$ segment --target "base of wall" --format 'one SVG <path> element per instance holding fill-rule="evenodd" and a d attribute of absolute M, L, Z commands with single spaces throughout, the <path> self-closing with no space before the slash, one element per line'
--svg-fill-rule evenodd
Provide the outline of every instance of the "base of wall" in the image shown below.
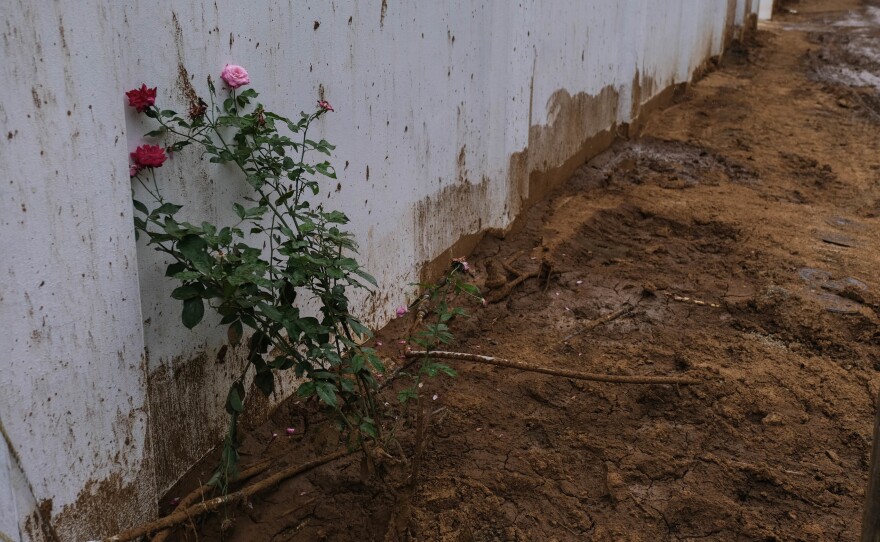
<path fill-rule="evenodd" d="M 528 196 L 521 200 L 521 206 L 511 224 L 506 229 L 486 229 L 480 232 L 463 235 L 452 245 L 438 256 L 423 265 L 420 272 L 420 283 L 430 283 L 436 281 L 448 271 L 451 259 L 469 255 L 487 234 L 502 239 L 523 227 L 525 212 L 570 178 L 576 170 L 607 149 L 618 140 L 637 138 L 645 124 L 653 114 L 673 104 L 683 96 L 690 85 L 704 76 L 718 66 L 720 57 L 712 57 L 693 73 L 691 82 L 670 85 L 649 99 L 638 107 L 638 113 L 630 123 L 615 123 L 583 141 L 575 153 L 558 166 L 547 169 L 528 171 Z"/>

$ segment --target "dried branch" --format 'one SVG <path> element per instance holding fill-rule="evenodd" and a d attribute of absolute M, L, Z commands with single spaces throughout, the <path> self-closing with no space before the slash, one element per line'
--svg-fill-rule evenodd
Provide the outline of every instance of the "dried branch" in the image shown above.
<path fill-rule="evenodd" d="M 580 327 L 578 330 L 564 338 L 562 342 L 566 342 L 579 334 L 593 329 L 599 326 L 612 321 L 632 311 L 636 306 L 627 304 L 619 309 L 601 317 L 590 321 Z"/>
<path fill-rule="evenodd" d="M 125 531 L 110 537 L 103 539 L 103 542 L 127 542 L 152 533 L 172 527 L 196 517 L 215 510 L 224 505 L 240 501 L 269 488 L 285 480 L 312 470 L 358 451 L 359 450 L 342 450 L 301 465 L 286 468 L 260 481 L 245 487 L 233 493 L 196 504 L 185 509 L 178 510 L 163 518 Z"/>
<path fill-rule="evenodd" d="M 564 369 L 557 369 L 533 365 L 511 360 L 467 353 L 440 351 L 406 351 L 405 357 L 421 357 L 428 356 L 434 358 L 468 361 L 482 363 L 532 372 L 581 380 L 612 383 L 631 384 L 672 384 L 689 385 L 702 383 L 702 381 L 694 378 L 682 377 L 654 376 L 635 376 L 586 373 Z"/>
<path fill-rule="evenodd" d="M 192 505 L 197 501 L 203 498 L 206 493 L 216 486 L 206 484 L 197 488 L 180 500 L 171 513 L 184 510 Z M 270 460 L 264 460 L 241 471 L 236 481 L 244 481 L 260 474 L 269 468 L 272 463 Z M 158 532 L 151 542 L 164 542 L 171 533 L 171 528 Z"/>

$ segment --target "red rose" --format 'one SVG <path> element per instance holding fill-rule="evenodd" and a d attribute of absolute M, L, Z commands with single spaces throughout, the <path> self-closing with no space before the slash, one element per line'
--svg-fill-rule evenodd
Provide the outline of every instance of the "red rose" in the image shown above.
<path fill-rule="evenodd" d="M 333 107 L 329 104 L 329 102 L 323 100 L 319 100 L 318 103 L 318 107 L 322 109 L 323 111 L 327 111 L 334 112 L 334 111 Z"/>
<path fill-rule="evenodd" d="M 150 89 L 143 83 L 141 88 L 137 88 L 126 92 L 130 106 L 135 107 L 138 112 L 142 112 L 150 106 L 154 105 L 157 94 L 157 88 Z"/>
<path fill-rule="evenodd" d="M 165 150 L 161 147 L 157 145 L 144 145 L 136 148 L 135 152 L 131 153 L 131 157 L 136 165 L 140 168 L 152 168 L 162 166 L 166 159 Z"/>

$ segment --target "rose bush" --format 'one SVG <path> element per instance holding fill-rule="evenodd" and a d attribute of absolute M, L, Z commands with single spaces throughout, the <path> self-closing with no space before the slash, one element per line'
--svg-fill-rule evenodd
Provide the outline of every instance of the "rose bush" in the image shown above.
<path fill-rule="evenodd" d="M 370 332 L 350 311 L 348 293 L 351 288 L 367 288 L 376 282 L 354 259 L 357 248 L 352 234 L 343 229 L 348 219 L 342 212 L 326 209 L 312 200 L 321 190 L 320 178 L 337 178 L 329 161 L 308 159 L 315 153 L 330 155 L 334 147 L 324 140 L 315 141 L 307 136 L 312 122 L 334 109 L 322 100 L 315 111 L 294 120 L 266 110 L 262 104 L 254 103 L 259 94 L 254 90 L 236 91 L 250 82 L 246 69 L 228 64 L 220 75 L 229 87 L 227 97 L 220 98 L 208 77 L 208 102 L 194 97 L 186 118 L 155 105 L 155 90 L 142 86 L 127 93 L 130 105 L 160 125 L 146 137 L 162 139 L 165 143 L 140 145 L 132 154 L 131 175 L 155 202 L 150 206 L 136 199 L 135 231 L 148 237 L 148 244 L 171 258 L 165 275 L 179 282 L 171 297 L 182 302 L 181 321 L 189 329 L 201 323 L 207 307 L 219 314 L 231 348 L 244 342 L 245 370 L 232 382 L 225 405 L 232 419 L 214 482 L 224 485 L 235 476 L 238 457 L 237 421 L 244 408 L 247 381 L 266 396 L 274 393 L 276 372 L 290 370 L 303 379 L 297 392 L 300 397 L 315 397 L 335 414 L 349 447 L 362 446 L 368 459 L 367 444 L 383 437 L 375 394 L 378 387 L 375 374 L 384 370 L 375 350 L 361 345 Z M 223 226 L 200 220 L 197 224 L 179 219 L 182 206 L 166 200 L 156 172 L 170 154 L 193 144 L 212 162 L 232 166 L 221 171 L 237 173 L 223 182 L 246 182 L 251 192 L 243 201 L 231 204 L 238 221 Z M 317 315 L 301 313 L 298 301 L 302 295 L 317 305 Z"/>

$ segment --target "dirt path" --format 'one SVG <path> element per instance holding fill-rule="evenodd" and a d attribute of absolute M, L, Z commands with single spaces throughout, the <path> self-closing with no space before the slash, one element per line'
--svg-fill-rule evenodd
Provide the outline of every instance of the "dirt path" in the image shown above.
<path fill-rule="evenodd" d="M 639 140 L 621 142 L 580 170 L 565 186 L 530 211 L 522 231 L 503 240 L 487 238 L 470 258 L 477 268 L 523 251 L 512 266 L 531 271 L 542 259 L 553 263 L 549 289 L 530 279 L 502 303 L 468 309 L 474 316 L 453 326 L 459 339 L 453 349 L 590 372 L 649 375 L 697 375 L 705 385 L 679 388 L 590 383 L 456 362 L 460 377 L 431 383 L 437 409 L 408 529 L 412 540 L 472 541 L 605 540 L 857 540 L 876 394 L 880 385 L 880 274 L 880 162 L 877 88 L 852 88 L 880 76 L 880 9 L 868 8 L 846 16 L 840 10 L 859 7 L 855 1 L 804 1 L 759 34 L 756 47 L 732 49 L 720 68 L 692 87 L 682 101 L 652 118 Z M 386 486 L 361 482 L 353 460 L 286 483 L 241 508 L 227 511 L 226 541 L 382 540 L 395 503 Z M 299 462 L 335 448 L 334 436 L 302 405 L 290 402 L 247 438 L 245 463 L 267 453 Z M 628 304 L 637 305 L 629 314 L 564 341 L 584 323 Z M 400 322 L 379 332 L 380 352 L 396 359 Z M 201 524 L 199 540 L 218 540 L 222 516 Z M 302 436 L 269 440 L 272 429 L 294 426 Z"/>

